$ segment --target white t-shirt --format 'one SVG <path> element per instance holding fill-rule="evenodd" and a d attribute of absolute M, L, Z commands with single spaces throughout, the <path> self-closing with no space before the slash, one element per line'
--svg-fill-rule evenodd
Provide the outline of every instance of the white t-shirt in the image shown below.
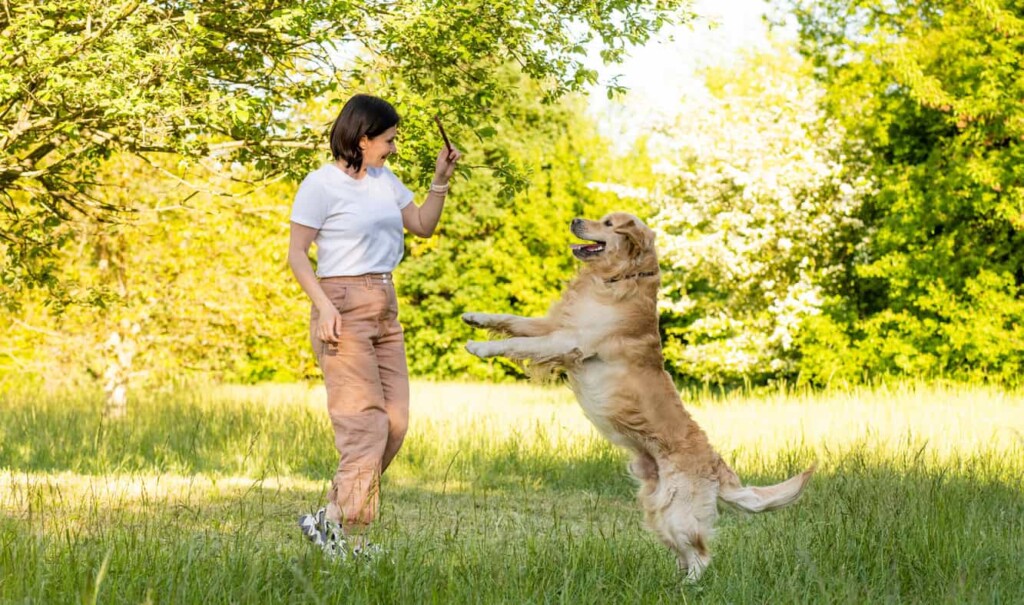
<path fill-rule="evenodd" d="M 290 221 L 319 230 L 315 240 L 318 251 L 317 277 L 361 275 L 367 273 L 384 273 L 393 271 L 403 256 L 403 225 L 401 212 L 413 199 L 413 194 L 387 167 L 369 168 L 362 179 L 354 179 L 334 164 L 326 164 L 308 175 L 302 182 L 296 194 Z"/>

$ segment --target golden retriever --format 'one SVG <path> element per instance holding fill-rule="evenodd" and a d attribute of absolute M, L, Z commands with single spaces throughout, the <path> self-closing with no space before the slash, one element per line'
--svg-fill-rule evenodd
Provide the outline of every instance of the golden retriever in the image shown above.
<path fill-rule="evenodd" d="M 679 568 L 695 581 L 710 563 L 709 543 L 717 515 L 717 498 L 749 512 L 773 510 L 790 504 L 800 496 L 815 467 L 771 487 L 744 487 L 736 474 L 713 449 L 706 436 L 684 408 L 671 377 L 664 369 L 656 305 L 660 279 L 654 232 L 633 215 L 616 212 L 597 221 L 573 219 L 571 233 L 591 243 L 573 245 L 573 254 L 585 264 L 546 317 L 530 318 L 504 314 L 466 313 L 462 318 L 468 324 L 512 336 L 504 340 L 468 341 L 466 350 L 482 358 L 501 356 L 530 363 L 531 370 L 557 368 L 564 372 L 586 416 L 609 440 L 633 453 L 628 469 L 639 482 L 639 500 L 648 526 L 676 555 Z"/>

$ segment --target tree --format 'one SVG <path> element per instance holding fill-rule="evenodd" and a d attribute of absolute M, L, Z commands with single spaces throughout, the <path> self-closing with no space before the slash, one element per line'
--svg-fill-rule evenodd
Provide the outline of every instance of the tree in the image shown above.
<path fill-rule="evenodd" d="M 879 374 L 1018 380 L 1024 370 L 1024 78 L 1024 15 L 1019 2 L 1004 0 L 893 2 L 886 0 L 791 2 L 800 26 L 802 51 L 812 60 L 827 91 L 827 110 L 864 144 L 857 154 L 870 166 L 879 190 L 866 200 L 859 215 L 871 235 L 848 281 L 848 313 L 836 319 L 846 333 L 846 350 L 853 353 L 862 371 Z"/>
<path fill-rule="evenodd" d="M 86 385 L 97 381 L 113 400 L 118 389 L 185 380 L 199 376 L 234 382 L 302 379 L 315 369 L 303 320 L 308 314 L 308 302 L 287 271 L 286 250 L 289 211 L 295 185 L 277 183 L 243 197 L 246 186 L 230 179 L 247 180 L 243 166 L 208 173 L 200 165 L 184 171 L 168 158 L 156 167 L 130 155 L 118 155 L 101 165 L 98 174 L 101 179 L 135 183 L 130 192 L 122 187 L 102 191 L 103 201 L 115 205 L 131 204 L 135 210 L 128 221 L 100 225 L 78 216 L 71 225 L 73 238 L 56 256 L 55 276 L 62 281 L 105 292 L 101 308 L 76 304 L 54 313 L 42 291 L 23 295 L 19 310 L 0 312 L 0 323 L 12 326 L 0 336 L 0 372 L 19 382 L 44 377 L 48 385 Z M 212 190 L 236 194 L 214 196 Z"/>
<path fill-rule="evenodd" d="M 596 75 L 583 63 L 589 42 L 598 43 L 607 61 L 619 60 L 626 45 L 643 42 L 669 20 L 688 17 L 685 0 L 632 1 L 620 0 L 533 2 L 514 0 L 446 0 L 255 2 L 216 1 L 193 3 L 129 0 L 58 0 L 5 3 L 0 17 L 0 191 L 0 233 L 3 243 L 2 302 L 13 305 L 24 288 L 46 284 L 60 300 L 63 286 L 54 274 L 53 251 L 73 236 L 68 220 L 80 214 L 94 221 L 115 221 L 132 206 L 111 205 L 98 190 L 119 184 L 96 181 L 98 165 L 118 152 L 153 160 L 154 154 L 171 154 L 185 163 L 212 157 L 228 165 L 237 162 L 254 170 L 253 179 L 300 175 L 319 160 L 317 148 L 327 126 L 300 121 L 301 107 L 312 99 L 347 95 L 357 89 L 384 90 L 393 77 L 407 83 L 412 95 L 394 99 L 409 117 L 413 138 L 419 139 L 433 111 L 443 111 L 451 121 L 471 127 L 480 123 L 494 100 L 507 93 L 496 73 L 511 60 L 542 86 L 545 97 L 554 98 L 593 82 Z"/>
<path fill-rule="evenodd" d="M 842 153 L 844 131 L 835 120 L 825 120 L 819 104 L 823 93 L 804 64 L 787 48 L 749 57 L 735 67 L 706 70 L 703 90 L 695 89 L 682 100 L 676 118 L 660 127 L 651 150 L 659 159 L 662 193 L 653 197 L 657 212 L 651 224 L 658 233 L 663 267 L 662 314 L 666 357 L 679 377 L 689 381 L 725 383 L 791 376 L 800 370 L 797 342 L 807 320 L 821 313 L 836 292 L 836 275 L 841 274 L 859 223 L 853 218 L 868 184 Z"/>

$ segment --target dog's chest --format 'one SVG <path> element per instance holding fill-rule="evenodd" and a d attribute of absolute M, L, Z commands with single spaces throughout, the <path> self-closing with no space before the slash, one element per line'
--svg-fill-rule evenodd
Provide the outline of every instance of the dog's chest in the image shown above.
<path fill-rule="evenodd" d="M 612 305 L 606 304 L 590 299 L 585 299 L 578 302 L 568 309 L 562 320 L 562 326 L 572 332 L 583 349 L 594 348 L 587 345 L 600 342 L 616 331 L 621 321 L 618 310 Z"/>
<path fill-rule="evenodd" d="M 621 378 L 619 368 L 595 358 L 591 358 L 572 370 L 568 376 L 570 385 L 585 415 L 604 436 L 618 445 L 625 447 L 633 447 L 625 436 L 618 432 L 611 421 L 616 403 L 613 399 L 613 389 L 608 387 L 617 383 Z"/>

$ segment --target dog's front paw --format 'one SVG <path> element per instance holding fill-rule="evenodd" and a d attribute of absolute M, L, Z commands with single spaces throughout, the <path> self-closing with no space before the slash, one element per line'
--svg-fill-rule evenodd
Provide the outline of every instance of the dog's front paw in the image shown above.
<path fill-rule="evenodd" d="M 472 312 L 468 312 L 461 316 L 462 320 L 467 324 L 471 326 L 481 328 L 487 326 L 484 320 L 485 314 Z"/>
<path fill-rule="evenodd" d="M 491 343 L 489 342 L 473 341 L 468 341 L 465 347 L 468 352 L 478 357 L 483 358 L 491 357 L 495 354 L 492 350 Z"/>

